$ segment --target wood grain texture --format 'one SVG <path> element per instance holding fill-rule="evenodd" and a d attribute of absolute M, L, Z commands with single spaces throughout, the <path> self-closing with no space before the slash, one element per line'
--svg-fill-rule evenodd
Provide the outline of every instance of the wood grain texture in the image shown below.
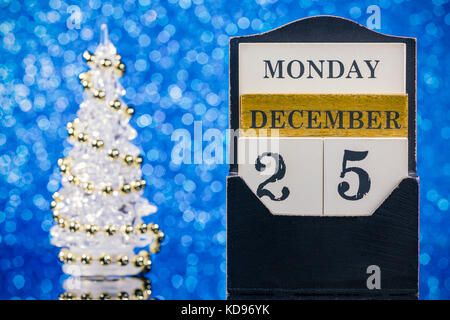
<path fill-rule="evenodd" d="M 406 94 L 381 95 L 377 94 L 246 94 L 241 96 L 240 113 L 240 127 L 242 131 L 241 136 L 268 136 L 293 137 L 408 137 L 408 98 Z"/>

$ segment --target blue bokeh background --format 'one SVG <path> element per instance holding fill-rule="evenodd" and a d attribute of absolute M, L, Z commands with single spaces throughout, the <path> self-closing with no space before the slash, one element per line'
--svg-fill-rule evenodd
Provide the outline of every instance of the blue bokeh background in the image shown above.
<path fill-rule="evenodd" d="M 372 4 L 381 8 L 381 33 L 418 37 L 417 110 L 418 171 L 421 179 L 420 276 L 420 294 L 422 299 L 450 299 L 450 219 L 449 215 L 450 183 L 449 139 L 450 135 L 449 83 L 446 78 L 450 71 L 448 46 L 450 17 L 448 0 L 420 1 L 385 0 L 356 1 L 290 0 L 197 0 L 59 1 L 16 1 L 0 0 L 0 299 L 54 299 L 62 292 L 61 283 L 65 278 L 56 259 L 58 249 L 50 245 L 48 231 L 53 223 L 50 207 L 51 194 L 60 188 L 60 177 L 56 161 L 70 145 L 66 142 L 65 124 L 73 118 L 83 98 L 77 75 L 88 68 L 80 56 L 85 49 L 94 50 L 99 38 L 99 25 L 108 23 L 112 39 L 128 68 L 121 82 L 127 91 L 125 101 L 137 107 L 132 123 L 140 135 L 135 141 L 145 153 L 144 177 L 149 185 L 144 194 L 160 209 L 150 220 L 158 222 L 167 235 L 161 253 L 154 258 L 154 268 L 151 273 L 154 297 L 162 299 L 225 299 L 225 189 L 226 165 L 188 165 L 176 166 L 170 163 L 171 135 L 177 127 L 193 131 L 193 121 L 202 121 L 204 130 L 211 128 L 226 129 L 228 125 L 228 40 L 230 36 L 260 33 L 309 15 L 330 14 L 349 18 L 365 25 L 369 16 L 366 10 Z"/>

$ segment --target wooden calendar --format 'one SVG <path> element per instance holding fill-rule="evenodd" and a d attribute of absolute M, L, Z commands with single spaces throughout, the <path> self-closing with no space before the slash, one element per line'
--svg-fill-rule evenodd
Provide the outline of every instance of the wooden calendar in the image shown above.
<path fill-rule="evenodd" d="M 418 179 L 416 175 L 416 74 L 415 39 L 383 35 L 343 18 L 322 16 L 303 19 L 260 35 L 232 38 L 230 42 L 230 126 L 233 131 L 230 141 L 230 174 L 227 180 L 227 262 L 227 289 L 230 300 L 257 297 L 306 298 L 417 298 L 418 288 Z"/>

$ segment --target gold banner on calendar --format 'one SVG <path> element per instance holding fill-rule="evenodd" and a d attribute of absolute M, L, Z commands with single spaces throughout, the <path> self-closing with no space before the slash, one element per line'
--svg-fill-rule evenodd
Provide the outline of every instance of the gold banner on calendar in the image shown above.
<path fill-rule="evenodd" d="M 408 137 L 408 98 L 406 94 L 391 94 L 387 95 L 377 94 L 246 94 L 241 96 L 240 107 L 240 128 L 242 132 L 241 136 L 269 136 L 274 135 L 288 137 Z"/>

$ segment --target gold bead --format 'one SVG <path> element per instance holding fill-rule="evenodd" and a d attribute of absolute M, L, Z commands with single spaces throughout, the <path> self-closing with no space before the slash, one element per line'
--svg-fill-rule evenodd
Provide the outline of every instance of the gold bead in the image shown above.
<path fill-rule="evenodd" d="M 83 189 L 85 194 L 92 194 L 94 191 L 94 186 L 92 182 L 85 182 L 83 185 Z"/>
<path fill-rule="evenodd" d="M 109 158 L 114 159 L 112 160 L 116 160 L 119 156 L 119 151 L 117 149 L 113 148 L 113 149 L 108 150 L 108 154 Z"/>
<path fill-rule="evenodd" d="M 68 135 L 69 137 L 73 137 L 75 136 L 75 132 L 74 128 L 69 128 L 67 129 Z"/>
<path fill-rule="evenodd" d="M 85 232 L 88 233 L 88 234 L 93 236 L 94 235 L 98 232 L 98 227 L 95 225 L 91 224 L 87 224 L 85 227 Z"/>
<path fill-rule="evenodd" d="M 56 211 L 54 212 L 53 213 L 53 220 L 56 222 L 58 222 L 61 217 L 60 216 L 58 212 Z"/>
<path fill-rule="evenodd" d="M 104 91 L 100 89 L 98 90 L 94 90 L 93 94 L 94 98 L 101 100 L 105 98 L 106 95 Z"/>
<path fill-rule="evenodd" d="M 111 195 L 113 193 L 113 189 L 112 186 L 108 185 L 104 187 L 103 186 L 102 193 L 105 195 Z"/>
<path fill-rule="evenodd" d="M 142 165 L 143 161 L 143 157 L 139 155 L 137 156 L 136 156 L 134 160 L 134 164 L 138 167 L 140 167 Z"/>
<path fill-rule="evenodd" d="M 88 292 L 84 293 L 80 296 L 81 301 L 82 300 L 91 300 L 93 299 L 92 295 Z"/>
<path fill-rule="evenodd" d="M 87 63 L 90 63 L 95 61 L 95 57 L 92 53 L 87 50 L 83 53 L 83 57 Z"/>
<path fill-rule="evenodd" d="M 88 140 L 88 134 L 86 133 L 79 133 L 77 137 L 78 141 L 81 142 L 87 142 Z"/>
<path fill-rule="evenodd" d="M 157 233 L 159 230 L 159 225 L 155 223 L 153 223 L 149 225 L 150 230 L 154 233 Z"/>
<path fill-rule="evenodd" d="M 66 293 L 62 293 L 58 296 L 58 300 L 66 300 Z"/>
<path fill-rule="evenodd" d="M 116 68 L 119 72 L 120 75 L 123 75 L 125 73 L 126 69 L 126 67 L 124 63 L 120 62 L 116 67 Z"/>
<path fill-rule="evenodd" d="M 108 68 L 112 66 L 112 64 L 111 60 L 107 59 L 101 59 L 100 63 L 100 67 L 104 68 Z"/>
<path fill-rule="evenodd" d="M 78 177 L 75 175 L 69 175 L 67 178 L 68 182 L 74 185 L 79 185 L 80 182 Z"/>
<path fill-rule="evenodd" d="M 61 300 L 74 300 L 76 297 L 76 295 L 72 293 L 66 292 L 68 293 L 63 293 L 59 295 L 58 299 Z"/>
<path fill-rule="evenodd" d="M 66 173 L 69 171 L 67 166 L 65 165 L 61 165 L 60 168 L 61 173 L 65 174 Z"/>
<path fill-rule="evenodd" d="M 143 281 L 143 288 L 146 290 L 151 290 L 151 280 L 146 278 L 144 278 Z"/>
<path fill-rule="evenodd" d="M 122 230 L 124 234 L 128 235 L 132 233 L 133 233 L 133 227 L 130 225 L 126 225 L 122 227 L 124 229 Z"/>
<path fill-rule="evenodd" d="M 88 80 L 84 80 L 80 82 L 82 83 L 81 84 L 85 90 L 88 90 L 92 88 L 93 86 L 92 82 Z"/>
<path fill-rule="evenodd" d="M 149 272 L 151 270 L 152 264 L 150 259 L 146 259 L 144 262 L 144 264 L 142 272 L 145 273 Z"/>
<path fill-rule="evenodd" d="M 91 146 L 97 149 L 100 149 L 104 147 L 104 143 L 103 140 L 99 139 L 95 139 L 97 140 L 93 140 L 91 144 L 93 145 Z"/>
<path fill-rule="evenodd" d="M 121 186 L 120 190 L 122 194 L 127 194 L 131 192 L 131 185 L 127 183 L 125 183 Z"/>
<path fill-rule="evenodd" d="M 150 256 L 149 252 L 146 250 L 142 250 L 137 254 L 143 256 L 145 258 L 149 258 Z"/>
<path fill-rule="evenodd" d="M 87 72 L 83 72 L 81 73 L 80 73 L 78 77 L 80 81 L 88 79 L 89 76 Z"/>
<path fill-rule="evenodd" d="M 145 299 L 144 298 L 144 292 L 140 289 L 135 289 L 133 293 L 133 295 L 134 295 L 136 299 L 141 300 Z"/>
<path fill-rule="evenodd" d="M 112 296 L 108 293 L 101 293 L 99 297 L 100 300 L 111 300 L 112 298 Z"/>
<path fill-rule="evenodd" d="M 71 221 L 69 224 L 69 231 L 72 232 L 77 232 L 80 228 L 80 224 L 76 221 Z"/>
<path fill-rule="evenodd" d="M 86 265 L 90 265 L 93 259 L 91 255 L 87 254 L 83 254 L 80 259 L 82 264 Z"/>
<path fill-rule="evenodd" d="M 133 191 L 137 191 L 141 190 L 141 187 L 140 180 L 135 180 L 137 181 L 132 181 L 131 183 L 132 189 Z"/>
<path fill-rule="evenodd" d="M 67 227 L 67 223 L 66 219 L 62 218 L 59 218 L 57 222 L 59 227 L 64 229 L 65 228 Z"/>
<path fill-rule="evenodd" d="M 68 182 L 72 184 L 76 184 L 76 176 L 74 175 L 69 175 L 67 178 Z"/>
<path fill-rule="evenodd" d="M 77 298 L 76 294 L 72 293 L 67 293 L 67 299 L 69 300 L 73 300 Z"/>
<path fill-rule="evenodd" d="M 62 262 L 64 262 L 66 260 L 66 256 L 68 252 L 66 249 L 62 249 L 62 251 L 61 249 L 58 255 L 58 259 Z"/>
<path fill-rule="evenodd" d="M 112 261 L 111 257 L 109 255 L 105 254 L 104 254 L 99 258 L 99 262 L 103 265 L 109 265 Z"/>
<path fill-rule="evenodd" d="M 51 201 L 51 205 L 50 203 L 51 207 L 52 210 L 56 208 L 57 204 L 56 201 Z"/>
<path fill-rule="evenodd" d="M 69 252 L 65 255 L 65 258 L 64 262 L 71 264 L 71 263 L 75 263 L 76 261 L 76 255 L 70 252 Z"/>
<path fill-rule="evenodd" d="M 105 232 L 108 236 L 112 236 L 117 232 L 117 228 L 115 226 L 111 225 L 107 226 L 104 230 Z"/>
<path fill-rule="evenodd" d="M 145 184 L 145 180 L 136 180 L 131 183 L 132 185 L 133 191 L 139 191 L 145 188 L 146 182 Z"/>
<path fill-rule="evenodd" d="M 129 260 L 128 256 L 124 255 L 122 255 L 118 257 L 117 262 L 120 266 L 126 266 L 129 262 Z"/>
<path fill-rule="evenodd" d="M 154 242 L 150 245 L 150 249 L 151 253 L 158 253 L 160 250 L 160 246 L 158 242 Z"/>
<path fill-rule="evenodd" d="M 129 298 L 129 294 L 127 292 L 123 291 L 122 291 L 117 294 L 117 298 L 120 300 L 128 300 Z"/>
<path fill-rule="evenodd" d="M 133 107 L 129 106 L 125 109 L 125 113 L 127 116 L 131 116 L 134 115 L 135 111 L 135 109 Z"/>
<path fill-rule="evenodd" d="M 138 233 L 142 234 L 147 232 L 148 228 L 148 227 L 145 223 L 141 223 L 136 226 L 136 231 L 137 229 Z"/>
<path fill-rule="evenodd" d="M 133 261 L 135 266 L 137 267 L 141 267 L 144 266 L 145 261 L 145 257 L 141 255 L 139 255 L 135 257 Z"/>
<path fill-rule="evenodd" d="M 121 108 L 121 104 L 120 100 L 116 99 L 114 100 L 113 100 L 109 102 L 109 106 L 113 109 L 117 111 L 118 110 Z"/>
<path fill-rule="evenodd" d="M 52 196 L 55 201 L 57 202 L 62 200 L 63 198 L 60 194 L 59 192 L 54 192 Z"/>
<path fill-rule="evenodd" d="M 161 231 L 159 231 L 157 235 L 157 238 L 159 242 L 162 242 L 164 239 L 164 233 Z"/>
<path fill-rule="evenodd" d="M 66 158 L 59 158 L 57 164 L 60 166 L 69 164 L 68 163 L 68 162 Z"/>
<path fill-rule="evenodd" d="M 116 54 L 114 58 L 116 62 L 119 61 L 120 63 L 121 57 L 119 54 Z"/>
<path fill-rule="evenodd" d="M 126 165 L 131 166 L 133 163 L 134 159 L 132 155 L 126 154 L 123 159 L 123 161 Z"/>
<path fill-rule="evenodd" d="M 72 184 L 75 184 L 75 176 L 73 175 L 69 175 L 67 178 L 68 182 Z"/>

